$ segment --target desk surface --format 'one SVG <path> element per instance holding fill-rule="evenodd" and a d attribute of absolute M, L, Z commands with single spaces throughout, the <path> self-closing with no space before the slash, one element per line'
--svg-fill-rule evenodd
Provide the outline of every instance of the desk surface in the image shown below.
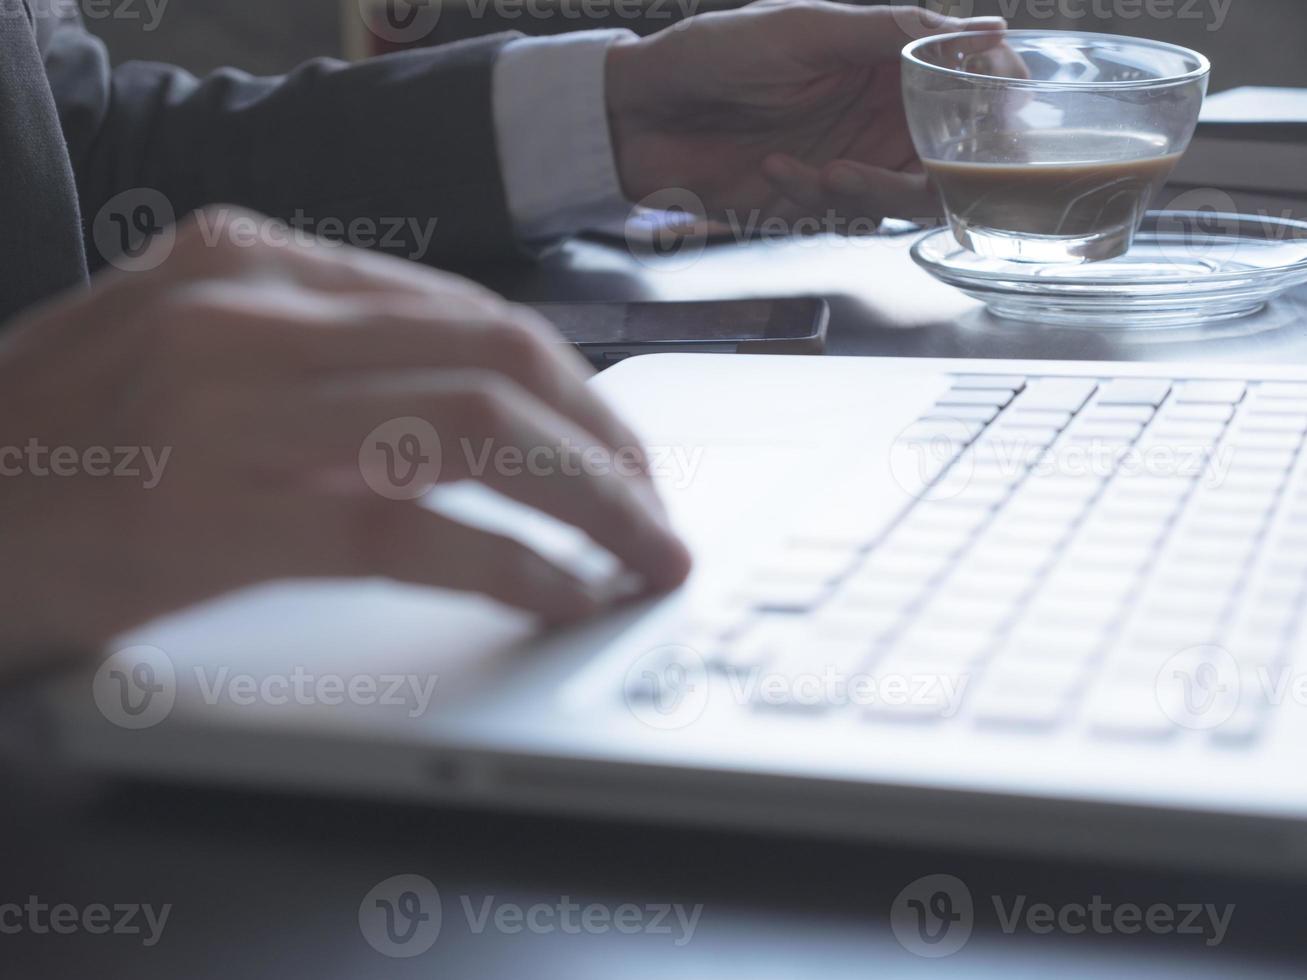
<path fill-rule="evenodd" d="M 573 241 L 548 257 L 536 268 L 495 273 L 487 280 L 512 298 L 524 301 L 573 300 L 701 300 L 820 294 L 833 306 L 829 353 L 855 355 L 1112 360 L 1218 360 L 1230 363 L 1307 360 L 1307 287 L 1280 298 L 1257 316 L 1205 327 L 1139 330 L 1083 329 L 1020 323 L 990 316 L 981 303 L 933 279 L 912 261 L 909 252 L 915 236 L 881 238 L 760 241 L 745 246 L 709 244 L 695 260 L 666 259 L 595 241 Z"/>
<path fill-rule="evenodd" d="M 0 905 L 34 896 L 46 903 L 172 903 L 160 943 L 148 949 L 133 935 L 4 933 L 0 914 L 0 961 L 15 980 L 85 975 L 88 965 L 101 977 L 277 978 L 542 977 L 910 977 L 943 974 L 962 977 L 1260 977 L 1301 975 L 1303 884 L 1157 873 L 731 833 L 408 808 L 374 803 L 306 801 L 182 789 L 120 787 L 0 762 Z M 813 240 L 708 249 L 691 267 L 673 269 L 594 242 L 572 242 L 535 268 L 495 270 L 482 278 L 518 299 L 691 299 L 819 293 L 832 301 L 831 351 L 841 354 L 1250 361 L 1307 358 L 1303 292 L 1250 321 L 1203 330 L 1127 334 L 1049 329 L 994 321 L 967 298 L 936 284 L 912 265 L 906 238 L 874 241 Z M 1110 905 L 1234 904 L 1229 931 L 1221 944 L 1208 948 L 1200 936 L 1006 932 L 995 904 L 1089 905 L 1097 896 Z M 463 905 L 479 914 L 488 898 L 492 908 L 515 905 L 703 903 L 694 938 L 680 946 L 667 934 L 477 932 Z M 900 888 L 928 873 L 951 873 L 966 883 L 976 903 L 976 932 L 963 949 L 943 962 L 919 958 L 896 943 L 888 913 Z M 385 958 L 364 942 L 357 920 L 359 905 L 375 883 L 404 872 L 425 875 L 440 889 L 444 912 L 443 932 L 428 952 L 411 960 Z"/>

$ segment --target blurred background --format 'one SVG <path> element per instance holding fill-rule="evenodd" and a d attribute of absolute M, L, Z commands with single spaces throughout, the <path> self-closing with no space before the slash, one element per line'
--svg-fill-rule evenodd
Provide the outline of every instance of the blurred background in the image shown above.
<path fill-rule="evenodd" d="M 258 73 L 279 73 L 312 56 L 354 54 L 383 45 L 366 27 L 361 9 L 390 0 L 80 0 L 90 28 L 106 40 L 117 61 L 136 59 L 165 60 L 201 73 L 227 64 Z M 1207 53 L 1214 63 L 1213 91 L 1249 84 L 1307 86 L 1307 4 L 1301 0 L 926 0 L 922 5 L 964 14 L 1004 14 L 1017 26 L 1072 28 L 1142 35 L 1180 43 Z M 644 33 L 666 27 L 678 10 L 702 11 L 739 4 L 710 3 L 706 0 L 644 0 L 652 16 L 632 17 L 641 0 L 432 0 L 440 6 L 434 27 L 424 39 L 428 43 L 505 30 L 545 33 L 605 26 L 627 26 Z M 599 19 L 577 17 L 579 12 L 603 9 L 616 12 Z"/>

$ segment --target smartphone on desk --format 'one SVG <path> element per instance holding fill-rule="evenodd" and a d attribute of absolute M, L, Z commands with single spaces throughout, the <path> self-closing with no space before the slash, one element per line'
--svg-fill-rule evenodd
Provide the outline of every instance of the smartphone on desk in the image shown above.
<path fill-rule="evenodd" d="M 597 366 L 604 366 L 634 355 L 657 352 L 760 353 L 817 354 L 823 352 L 830 308 L 824 299 L 813 297 L 771 299 L 687 302 L 594 302 L 529 304 L 554 324 L 566 340 L 574 345 Z"/>

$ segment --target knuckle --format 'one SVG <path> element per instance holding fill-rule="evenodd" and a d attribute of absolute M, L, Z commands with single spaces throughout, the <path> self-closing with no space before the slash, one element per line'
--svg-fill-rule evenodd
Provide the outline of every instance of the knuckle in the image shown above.
<path fill-rule="evenodd" d="M 469 372 L 451 394 L 453 421 L 458 429 L 464 431 L 499 431 L 508 427 L 514 414 L 516 395 L 514 387 L 502 377 L 491 372 Z"/>
<path fill-rule="evenodd" d="M 213 358 L 229 343 L 229 332 L 226 327 L 242 319 L 240 310 L 234 307 L 232 300 L 220 294 L 216 289 L 196 284 L 165 290 L 152 297 L 142 309 L 138 320 L 144 346 L 141 359 L 158 375 L 168 375 L 180 382 L 190 381 L 213 371 Z"/>
<path fill-rule="evenodd" d="M 209 275 L 228 273 L 235 269 L 243 269 L 252 261 L 251 257 L 266 252 L 272 247 L 255 234 L 246 234 L 249 230 L 258 228 L 269 220 L 250 209 L 235 205 L 221 204 L 210 204 L 197 209 L 178 224 L 173 256 L 191 264 L 203 262 L 203 272 Z"/>
<path fill-rule="evenodd" d="M 468 278 L 449 271 L 419 265 L 414 273 L 428 282 L 434 289 L 494 308 L 503 305 L 503 300 L 492 290 Z"/>
<path fill-rule="evenodd" d="M 814 0 L 786 0 L 783 4 L 778 5 L 777 9 L 787 20 L 791 21 L 797 26 L 801 26 L 811 17 L 813 13 L 828 5 Z"/>
<path fill-rule="evenodd" d="M 616 533 L 622 530 L 631 528 L 641 516 L 626 486 L 620 479 L 609 476 L 592 477 L 592 505 L 595 524 L 606 532 Z"/>
<path fill-rule="evenodd" d="M 520 319 L 501 319 L 491 327 L 491 345 L 499 362 L 505 364 L 515 376 L 534 382 L 542 381 L 547 375 L 550 353 L 538 331 Z"/>
<path fill-rule="evenodd" d="M 225 319 L 231 315 L 230 303 L 215 291 L 200 284 L 189 284 L 165 290 L 152 299 L 148 315 L 143 321 L 148 331 L 160 341 L 177 344 L 182 349 L 189 349 L 195 338 L 206 332 L 205 328 L 212 322 Z"/>
<path fill-rule="evenodd" d="M 194 252 L 205 244 L 203 228 L 212 226 L 219 219 L 220 207 L 208 205 L 186 216 L 178 223 L 175 250 L 177 254 L 186 255 Z"/>

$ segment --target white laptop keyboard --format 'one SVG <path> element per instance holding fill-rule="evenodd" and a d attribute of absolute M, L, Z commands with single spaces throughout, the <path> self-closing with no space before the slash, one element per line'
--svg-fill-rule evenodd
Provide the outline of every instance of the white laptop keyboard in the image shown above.
<path fill-rule="evenodd" d="M 734 602 L 700 619 L 694 645 L 717 680 L 730 677 L 750 708 L 812 714 L 855 710 L 871 722 L 1051 729 L 1078 725 L 1102 737 L 1161 740 L 1186 729 L 1159 707 L 1159 670 L 1211 653 L 1246 681 L 1244 698 L 1201 738 L 1251 745 L 1262 731 L 1271 703 L 1248 692 L 1285 664 L 1299 621 L 1307 575 L 1307 487 L 1297 466 L 1307 427 L 1307 384 L 977 376 L 965 376 L 896 442 L 894 468 L 920 479 L 919 498 L 872 540 L 827 533 L 797 534 L 752 576 Z M 840 681 L 908 687 L 858 694 L 838 687 Z M 966 680 L 961 701 L 946 691 L 939 678 Z"/>

